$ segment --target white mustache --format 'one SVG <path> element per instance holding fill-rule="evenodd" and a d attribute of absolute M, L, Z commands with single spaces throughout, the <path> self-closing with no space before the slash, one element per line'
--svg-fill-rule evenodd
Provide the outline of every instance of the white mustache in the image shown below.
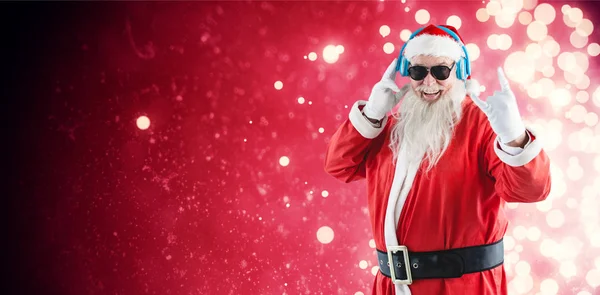
<path fill-rule="evenodd" d="M 436 85 L 426 86 L 428 85 L 419 85 L 415 90 L 415 92 L 422 92 L 431 93 L 435 93 L 444 89 Z"/>

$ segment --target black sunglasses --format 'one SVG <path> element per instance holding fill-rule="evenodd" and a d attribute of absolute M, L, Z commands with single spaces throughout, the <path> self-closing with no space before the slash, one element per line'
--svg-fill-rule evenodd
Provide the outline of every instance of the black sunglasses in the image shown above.
<path fill-rule="evenodd" d="M 410 77 L 414 80 L 418 81 L 422 80 L 427 76 L 430 71 L 433 77 L 438 80 L 445 80 L 449 78 L 451 71 L 455 64 L 454 62 L 451 67 L 443 65 L 434 66 L 429 68 L 422 66 L 413 66 L 409 67 L 408 72 Z"/>

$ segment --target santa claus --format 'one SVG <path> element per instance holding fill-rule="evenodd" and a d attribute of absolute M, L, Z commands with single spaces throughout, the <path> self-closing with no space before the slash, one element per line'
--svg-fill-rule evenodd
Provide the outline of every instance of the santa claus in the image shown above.
<path fill-rule="evenodd" d="M 366 179 L 369 214 L 378 255 L 379 271 L 373 284 L 373 294 L 402 294 L 425 295 L 437 294 L 486 295 L 508 294 L 503 261 L 504 250 L 502 241 L 508 225 L 504 210 L 506 202 L 536 202 L 546 199 L 550 189 L 549 161 L 535 132 L 525 127 L 520 115 L 515 96 L 502 70 L 498 68 L 499 90 L 485 100 L 479 99 L 479 85 L 470 78 L 471 68 L 467 50 L 456 29 L 450 26 L 429 25 L 415 32 L 402 48 L 399 58 L 392 62 L 379 82 L 375 84 L 367 101 L 359 100 L 353 105 L 348 118 L 332 136 L 325 158 L 325 171 L 344 182 Z M 396 73 L 410 77 L 410 83 L 400 89 L 395 83 Z M 399 102 L 398 110 L 388 115 Z"/>

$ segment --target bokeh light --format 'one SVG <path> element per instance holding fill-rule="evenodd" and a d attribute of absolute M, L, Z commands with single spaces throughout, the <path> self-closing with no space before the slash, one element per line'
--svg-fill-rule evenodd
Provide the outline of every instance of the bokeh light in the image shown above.
<path fill-rule="evenodd" d="M 136 123 L 137 127 L 142 130 L 145 130 L 149 128 L 150 124 L 150 119 L 146 116 L 141 116 L 137 118 Z"/>
<path fill-rule="evenodd" d="M 328 244 L 332 242 L 334 238 L 334 232 L 330 227 L 326 226 L 323 226 L 318 229 L 317 234 L 317 238 L 320 243 L 324 244 Z"/>

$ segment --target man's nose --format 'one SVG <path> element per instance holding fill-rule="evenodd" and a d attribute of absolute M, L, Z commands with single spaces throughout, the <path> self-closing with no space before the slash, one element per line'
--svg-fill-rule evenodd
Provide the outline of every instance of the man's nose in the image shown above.
<path fill-rule="evenodd" d="M 436 79 L 432 76 L 431 72 L 428 72 L 427 76 L 424 78 L 423 83 L 424 85 L 429 86 L 433 85 L 437 82 Z"/>

